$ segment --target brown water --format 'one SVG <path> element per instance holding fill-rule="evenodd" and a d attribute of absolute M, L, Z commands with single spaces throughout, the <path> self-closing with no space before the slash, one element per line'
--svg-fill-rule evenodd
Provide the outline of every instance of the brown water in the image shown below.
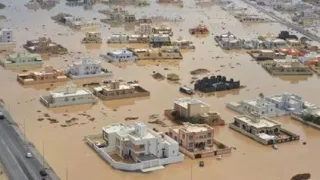
<path fill-rule="evenodd" d="M 153 11 L 164 14 L 176 12 L 186 18 L 185 22 L 179 23 L 167 23 L 174 28 L 174 38 L 182 36 L 193 41 L 196 46 L 196 50 L 183 53 L 184 59 L 179 61 L 171 62 L 158 62 L 142 61 L 136 64 L 118 65 L 113 65 L 103 62 L 103 66 L 114 72 L 114 78 L 129 80 L 138 80 L 142 86 L 151 92 L 151 96 L 147 98 L 123 100 L 108 102 L 100 102 L 93 106 L 80 106 L 63 108 L 49 109 L 42 106 L 39 101 L 39 96 L 49 92 L 45 89 L 63 88 L 65 83 L 58 84 L 53 87 L 49 85 L 42 85 L 27 87 L 22 87 L 16 80 L 17 71 L 0 69 L 0 98 L 4 99 L 7 107 L 23 129 L 25 120 L 26 137 L 42 152 L 42 142 L 44 142 L 44 157 L 62 179 L 66 179 L 66 170 L 69 180 L 85 180 L 89 179 L 98 180 L 106 179 L 139 180 L 153 179 L 162 180 L 174 179 L 179 180 L 191 179 L 191 174 L 194 179 L 241 180 L 286 180 L 295 174 L 307 172 L 312 174 L 312 180 L 320 179 L 320 173 L 318 169 L 320 141 L 320 132 L 288 118 L 282 118 L 278 120 L 286 128 L 302 136 L 300 141 L 283 144 L 279 145 L 279 150 L 275 151 L 270 147 L 264 146 L 226 127 L 215 127 L 215 137 L 228 145 L 236 147 L 232 154 L 224 156 L 223 160 L 218 161 L 214 158 L 205 158 L 205 168 L 198 168 L 198 161 L 186 158 L 185 162 L 171 165 L 162 170 L 146 174 L 124 172 L 113 169 L 96 155 L 83 141 L 83 136 L 101 132 L 101 127 L 115 122 L 133 123 L 133 121 L 126 122 L 124 117 L 133 116 L 139 116 L 139 120 L 147 123 L 149 114 L 158 114 L 163 115 L 163 110 L 171 108 L 174 100 L 185 96 L 178 91 L 179 85 L 153 79 L 150 75 L 155 71 L 163 74 L 176 73 L 181 77 L 180 84 L 190 86 L 191 76 L 189 72 L 197 68 L 206 68 L 216 75 L 221 74 L 230 78 L 239 79 L 247 88 L 239 90 L 207 96 L 193 96 L 210 104 L 213 110 L 217 110 L 227 122 L 231 122 L 233 116 L 237 114 L 225 108 L 227 102 L 256 98 L 261 91 L 265 94 L 288 92 L 299 94 L 305 99 L 320 105 L 320 98 L 316 95 L 319 91 L 319 78 L 315 76 L 305 78 L 289 77 L 272 77 L 265 71 L 244 52 L 226 52 L 217 47 L 212 37 L 229 31 L 242 38 L 248 38 L 267 33 L 276 33 L 287 28 L 277 24 L 262 24 L 251 26 L 244 26 L 219 7 L 215 6 L 199 9 L 192 0 L 186 2 L 184 8 L 173 6 L 160 6 L 154 3 L 149 7 L 138 9 L 131 7 L 126 8 L 131 12 L 137 11 L 136 15 L 149 14 Z M 1 27 L 13 27 L 18 45 L 17 51 L 23 51 L 22 44 L 29 40 L 46 35 L 69 49 L 70 54 L 59 57 L 53 57 L 45 61 L 45 65 L 52 65 L 58 68 L 65 68 L 68 64 L 84 56 L 99 59 L 99 54 L 116 48 L 105 43 L 100 46 L 87 46 L 80 43 L 84 36 L 84 32 L 74 31 L 68 28 L 54 23 L 50 17 L 60 12 L 65 12 L 90 19 L 105 17 L 96 10 L 108 8 L 107 6 L 98 4 L 90 11 L 86 11 L 81 7 L 66 7 L 63 1 L 50 11 L 44 10 L 32 11 L 23 6 L 27 1 L 3 0 L 8 7 L 4 10 L 0 10 L 0 14 L 6 15 L 9 20 L 1 22 Z M 207 25 L 212 35 L 203 38 L 199 38 L 189 35 L 188 29 L 197 25 L 201 20 Z M 107 24 L 100 29 L 104 38 L 116 32 L 125 32 L 122 27 L 109 29 Z M 50 124 L 48 120 L 38 121 L 37 118 L 43 118 L 45 112 L 53 118 L 57 119 L 60 123 Z M 60 127 L 73 117 L 79 118 L 77 124 L 67 127 Z M 84 112 L 95 118 L 94 122 L 79 114 Z M 162 130 L 168 130 L 155 125 L 149 125 Z M 302 145 L 303 141 L 307 141 L 307 145 Z M 169 125 L 169 120 L 163 121 Z M 223 57 L 216 60 L 216 56 Z M 132 30 L 125 33 L 130 34 Z"/>

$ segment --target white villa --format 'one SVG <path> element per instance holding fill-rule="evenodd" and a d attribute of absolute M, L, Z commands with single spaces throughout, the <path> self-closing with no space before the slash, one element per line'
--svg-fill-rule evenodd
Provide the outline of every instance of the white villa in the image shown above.
<path fill-rule="evenodd" d="M 303 111 L 309 103 L 302 100 L 302 98 L 294 94 L 285 93 L 281 94 L 272 95 L 262 98 L 260 98 L 256 100 L 247 100 L 241 101 L 238 103 L 227 103 L 227 107 L 238 112 L 243 113 L 255 113 L 259 115 L 269 117 L 273 117 L 287 115 L 293 113 L 299 113 Z"/>
<path fill-rule="evenodd" d="M 111 36 L 107 38 L 107 43 L 128 43 L 129 39 L 129 36 L 126 34 L 112 34 Z"/>
<path fill-rule="evenodd" d="M 112 72 L 105 70 L 101 67 L 101 62 L 99 61 L 95 61 L 90 59 L 84 58 L 82 61 L 76 62 L 71 65 L 67 68 L 66 73 L 71 79 L 83 78 L 102 77 L 108 76 L 112 76 Z"/>
<path fill-rule="evenodd" d="M 185 39 L 179 38 L 179 39 L 172 41 L 172 46 L 176 46 L 180 48 L 181 49 L 195 49 L 195 46 L 192 41 L 187 40 Z"/>
<path fill-rule="evenodd" d="M 95 23 L 91 21 L 87 21 L 82 18 L 76 17 L 65 17 L 65 21 L 67 25 L 73 28 L 77 29 L 90 28 L 94 28 L 99 27 L 101 26 L 97 23 Z"/>
<path fill-rule="evenodd" d="M 4 67 L 8 67 L 25 66 L 42 66 L 43 62 L 41 56 L 38 54 L 33 54 L 26 52 L 22 52 L 24 53 L 16 53 L 8 55 L 7 59 L 2 61 L 0 61 L 0 64 Z"/>
<path fill-rule="evenodd" d="M 148 128 L 143 122 L 137 122 L 133 125 L 113 124 L 102 128 L 102 135 L 105 142 L 106 146 L 100 148 L 91 141 L 89 137 L 85 138 L 95 151 L 96 150 L 113 168 L 128 171 L 139 171 L 146 172 L 164 168 L 164 165 L 180 162 L 184 161 L 184 155 L 179 152 L 179 143 L 172 139 L 172 138 L 161 132 L 157 132 Z"/>
<path fill-rule="evenodd" d="M 117 61 L 121 62 L 126 61 L 133 61 L 137 60 L 137 58 L 132 51 L 127 50 L 129 49 L 123 48 L 125 49 L 122 49 L 114 51 L 108 52 L 105 54 L 101 54 L 102 57 L 110 61 Z"/>
<path fill-rule="evenodd" d="M 10 29 L 4 29 L 0 28 L 0 51 L 4 50 L 8 50 L 16 47 L 16 43 L 13 39 L 13 31 Z"/>
<path fill-rule="evenodd" d="M 265 45 L 267 49 L 277 49 L 284 48 L 289 46 L 285 40 L 281 39 L 267 39 L 264 41 L 264 45 Z"/>
<path fill-rule="evenodd" d="M 236 116 L 235 115 L 234 120 L 235 121 L 230 124 L 229 125 L 230 128 L 241 133 L 242 134 L 247 136 L 265 145 L 269 145 L 277 143 L 281 143 L 299 140 L 300 136 L 289 131 L 281 127 L 281 124 L 268 118 L 263 116 L 259 116 L 258 114 L 253 114 L 250 116 L 244 115 Z"/>
<path fill-rule="evenodd" d="M 67 86 L 65 90 L 61 91 L 50 92 L 50 94 L 49 95 L 45 95 L 40 97 L 40 101 L 46 106 L 50 108 L 57 107 L 67 106 L 85 104 L 93 104 L 97 102 L 97 99 L 89 90 L 85 89 L 77 89 L 76 85 L 72 84 Z"/>
<path fill-rule="evenodd" d="M 215 36 L 215 40 L 219 45 L 222 49 L 229 49 L 227 50 L 236 49 L 241 49 L 242 47 L 242 41 L 235 36 L 235 35 L 230 32 L 223 34 L 219 36 Z"/>

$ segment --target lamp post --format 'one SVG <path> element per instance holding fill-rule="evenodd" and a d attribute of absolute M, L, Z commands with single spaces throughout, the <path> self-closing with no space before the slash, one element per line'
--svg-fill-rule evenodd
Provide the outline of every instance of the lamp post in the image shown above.
<path fill-rule="evenodd" d="M 42 140 L 42 169 L 44 169 L 44 140 Z"/>

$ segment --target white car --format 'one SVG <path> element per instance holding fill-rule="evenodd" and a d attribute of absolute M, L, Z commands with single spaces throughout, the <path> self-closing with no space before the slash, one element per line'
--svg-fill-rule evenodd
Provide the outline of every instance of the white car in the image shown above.
<path fill-rule="evenodd" d="M 26 157 L 28 158 L 32 158 L 33 157 L 31 153 L 32 152 L 27 152 Z"/>

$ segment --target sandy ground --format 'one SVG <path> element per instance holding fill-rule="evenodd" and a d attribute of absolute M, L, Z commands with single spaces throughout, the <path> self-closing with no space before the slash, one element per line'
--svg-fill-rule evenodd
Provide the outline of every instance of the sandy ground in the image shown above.
<path fill-rule="evenodd" d="M 8 180 L 8 178 L 5 173 L 4 170 L 3 166 L 0 162 L 0 180 Z"/>
<path fill-rule="evenodd" d="M 27 137 L 42 153 L 42 142 L 44 142 L 44 157 L 61 178 L 85 180 L 89 179 L 100 180 L 107 178 L 123 180 L 136 179 L 143 180 L 155 178 L 159 180 L 172 179 L 180 180 L 193 178 L 205 180 L 209 179 L 228 180 L 240 179 L 253 180 L 286 180 L 298 173 L 311 173 L 313 179 L 320 179 L 320 173 L 318 169 L 320 141 L 320 132 L 288 118 L 281 118 L 277 120 L 286 128 L 302 136 L 299 142 L 293 142 L 279 145 L 279 150 L 275 151 L 270 147 L 263 146 L 248 138 L 226 127 L 215 127 L 215 135 L 217 139 L 228 145 L 236 147 L 232 154 L 224 156 L 223 160 L 219 161 L 214 158 L 205 158 L 205 168 L 198 168 L 198 161 L 186 158 L 184 163 L 169 165 L 165 169 L 147 174 L 122 172 L 113 169 L 93 152 L 83 141 L 83 136 L 101 132 L 101 127 L 115 122 L 133 123 L 133 121 L 124 121 L 125 117 L 132 116 L 139 116 L 139 120 L 147 123 L 149 114 L 159 114 L 162 118 L 164 110 L 173 107 L 173 100 L 185 96 L 178 91 L 179 85 L 155 80 L 150 76 L 154 70 L 163 74 L 176 73 L 181 77 L 180 84 L 190 86 L 191 76 L 189 72 L 197 68 L 206 68 L 216 75 L 220 74 L 238 80 L 248 88 L 230 92 L 220 93 L 210 96 L 202 96 L 194 95 L 194 97 L 210 104 L 213 110 L 218 111 L 227 122 L 232 122 L 233 117 L 236 113 L 229 111 L 225 106 L 226 102 L 257 98 L 259 93 L 267 94 L 289 92 L 301 95 L 306 100 L 320 105 L 320 99 L 316 94 L 319 90 L 319 76 L 305 77 L 277 77 L 271 76 L 265 71 L 244 52 L 226 52 L 217 47 L 212 36 L 230 31 L 241 38 L 253 38 L 260 34 L 272 33 L 277 34 L 286 28 L 276 23 L 270 24 L 258 24 L 250 26 L 243 25 L 218 6 L 198 8 L 192 0 L 185 2 L 185 6 L 181 8 L 173 6 L 161 6 L 153 2 L 150 7 L 140 8 L 127 7 L 128 12 L 136 12 L 137 16 L 153 12 L 163 14 L 180 13 L 186 20 L 182 23 L 169 23 L 174 29 L 174 38 L 181 36 L 193 41 L 196 46 L 196 50 L 183 53 L 183 60 L 172 62 L 154 62 L 146 61 L 120 67 L 103 62 L 103 66 L 114 72 L 114 78 L 119 78 L 127 80 L 138 80 L 142 86 L 151 92 L 151 96 L 147 98 L 113 101 L 109 102 L 100 102 L 94 106 L 84 106 L 50 109 L 43 107 L 39 101 L 39 96 L 48 93 L 47 88 L 51 90 L 63 88 L 68 83 L 59 83 L 54 86 L 46 85 L 23 87 L 16 81 L 16 75 L 23 69 L 7 70 L 0 68 L 0 98 L 4 99 L 7 107 L 18 122 L 21 128 L 25 127 Z M 52 57 L 45 61 L 45 65 L 52 65 L 58 68 L 64 68 L 70 63 L 82 57 L 90 57 L 94 59 L 100 59 L 98 55 L 118 47 L 110 46 L 105 43 L 100 46 L 86 46 L 79 43 L 86 32 L 73 31 L 69 28 L 54 23 L 50 17 L 62 11 L 89 19 L 105 17 L 96 10 L 109 8 L 108 6 L 99 4 L 93 7 L 93 10 L 86 11 L 81 7 L 66 7 L 63 2 L 50 10 L 28 10 L 24 5 L 26 1 L 3 0 L 8 6 L 1 13 L 9 19 L 1 22 L 1 27 L 12 27 L 15 32 L 15 38 L 18 44 L 17 51 L 23 51 L 22 44 L 29 40 L 35 39 L 42 36 L 47 36 L 56 42 L 68 48 L 71 54 L 59 57 Z M 209 29 L 212 34 L 204 38 L 199 38 L 189 35 L 188 29 L 197 25 L 202 21 Z M 121 32 L 132 33 L 132 29 L 126 32 L 123 27 L 109 29 L 108 24 L 99 29 L 105 39 L 113 33 Z M 52 125 L 48 120 L 38 121 L 39 117 L 43 119 L 45 112 L 60 122 Z M 73 117 L 78 118 L 77 124 L 69 127 L 61 127 L 65 122 Z M 80 113 L 88 114 L 96 120 L 91 121 Z M 168 130 L 155 125 L 149 125 L 162 130 Z M 166 124 L 171 125 L 170 121 L 164 120 Z M 80 84 L 85 81 L 78 81 L 74 83 Z M 302 145 L 303 141 L 307 141 L 307 145 Z M 6 55 L 1 53 L 2 58 Z"/>

